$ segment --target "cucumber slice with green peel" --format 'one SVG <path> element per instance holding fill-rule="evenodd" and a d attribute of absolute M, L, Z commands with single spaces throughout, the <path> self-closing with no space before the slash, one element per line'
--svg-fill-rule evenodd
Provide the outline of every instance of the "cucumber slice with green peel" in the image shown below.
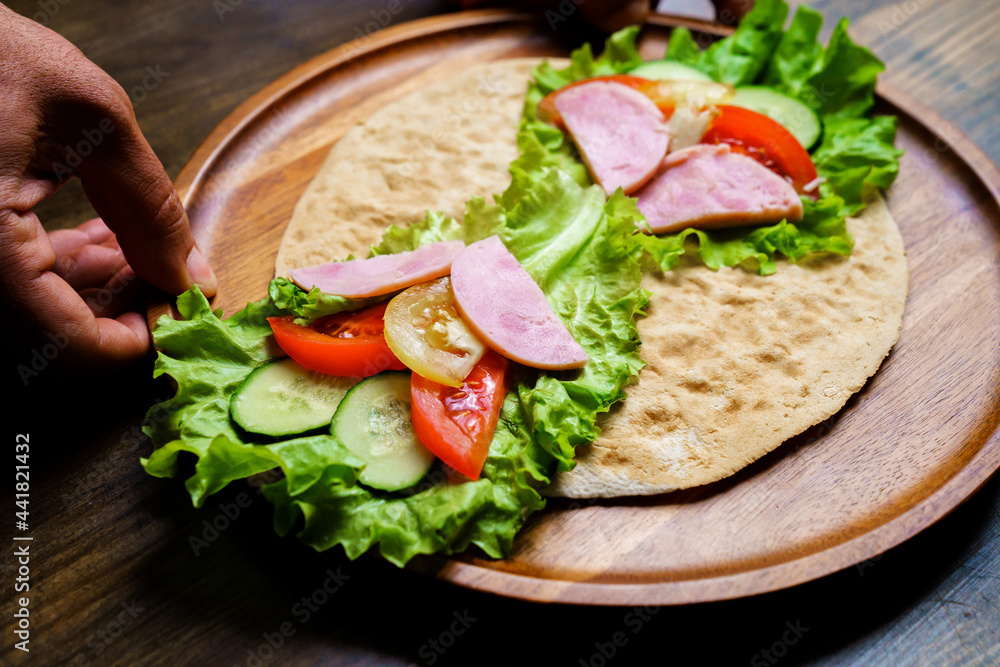
<path fill-rule="evenodd" d="M 417 438 L 411 419 L 411 388 L 409 372 L 386 371 L 364 379 L 348 392 L 333 418 L 331 432 L 341 443 L 366 462 L 366 466 L 359 476 L 361 483 L 376 489 L 395 491 L 407 488 L 421 480 L 437 459 Z"/>
<path fill-rule="evenodd" d="M 742 86 L 735 89 L 735 96 L 728 104 L 749 109 L 768 116 L 785 127 L 807 151 L 820 136 L 822 125 L 816 113 L 801 101 L 767 87 L 761 86 Z"/>
<path fill-rule="evenodd" d="M 676 61 L 652 61 L 643 63 L 630 70 L 627 74 L 653 80 L 690 80 L 713 81 L 710 76 L 695 68 Z"/>
<path fill-rule="evenodd" d="M 332 376 L 307 369 L 291 359 L 282 359 L 260 367 L 251 372 L 233 395 L 230 402 L 230 411 L 234 421 L 248 432 L 272 436 L 288 436 L 325 427 L 330 423 L 341 401 L 356 383 L 357 379 Z"/>

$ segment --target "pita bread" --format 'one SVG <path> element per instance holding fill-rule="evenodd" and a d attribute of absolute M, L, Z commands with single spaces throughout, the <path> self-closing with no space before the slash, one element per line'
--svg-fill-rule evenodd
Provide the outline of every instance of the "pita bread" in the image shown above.
<path fill-rule="evenodd" d="M 366 256 L 371 245 L 378 243 L 386 229 L 393 224 L 404 226 L 421 218 L 428 209 L 461 219 L 466 201 L 473 195 L 487 196 L 504 191 L 510 183 L 508 167 L 517 156 L 516 136 L 531 70 L 541 61 L 533 58 L 508 60 L 479 65 L 432 83 L 379 110 L 364 123 L 351 129 L 334 145 L 324 164 L 296 206 L 281 242 L 276 260 L 276 275 L 286 276 L 289 269 L 346 259 L 349 255 Z"/>
<path fill-rule="evenodd" d="M 593 443 L 578 450 L 576 469 L 559 475 L 545 494 L 581 498 L 655 494 L 713 482 L 734 473 L 779 446 L 782 442 L 835 414 L 878 368 L 898 338 L 908 286 L 908 270 L 902 238 L 880 195 L 856 218 L 847 219 L 856 244 L 850 257 L 828 256 L 798 263 L 779 261 L 777 273 L 766 277 L 738 268 L 723 268 L 716 272 L 690 259 L 666 274 L 646 272 L 642 285 L 653 293 L 645 318 L 638 320 L 642 358 L 647 362 L 627 395 L 600 423 L 602 435 Z"/>
<path fill-rule="evenodd" d="M 651 268 L 642 282 L 653 294 L 646 315 L 638 323 L 646 365 L 627 394 L 600 422 L 603 432 L 597 441 L 579 450 L 576 469 L 558 475 L 545 495 L 600 497 L 655 494 L 711 482 L 726 477 L 779 446 L 782 442 L 833 415 L 874 374 L 898 337 L 908 286 L 908 270 L 901 236 L 882 198 L 877 195 L 861 215 L 846 224 L 857 241 L 851 257 L 822 257 L 796 264 L 781 260 L 776 274 L 764 277 L 738 267 L 713 271 L 689 258 L 665 275 Z M 338 143 L 296 207 L 279 250 L 275 272 L 366 254 L 387 227 L 419 220 L 428 209 L 459 217 L 469 196 L 503 192 L 509 182 L 508 165 L 517 157 L 516 134 L 528 78 L 538 59 L 517 59 L 479 65 L 434 83 L 378 111 L 370 120 L 348 132 Z M 481 100 L 474 113 L 455 112 L 473 105 L 469 100 Z"/>

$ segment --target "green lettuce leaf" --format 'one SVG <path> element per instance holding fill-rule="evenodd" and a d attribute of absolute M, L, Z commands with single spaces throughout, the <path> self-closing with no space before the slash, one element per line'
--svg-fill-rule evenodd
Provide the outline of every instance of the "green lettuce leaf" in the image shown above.
<path fill-rule="evenodd" d="M 267 339 L 271 333 L 266 317 L 288 314 L 269 299 L 254 303 L 227 320 L 220 319 L 196 287 L 178 297 L 177 304 L 182 320 L 161 316 L 153 330 L 159 354 L 154 366 L 154 378 L 167 374 L 177 382 L 175 397 L 151 408 L 144 431 L 154 442 L 153 454 L 141 461 L 148 474 L 160 477 L 172 477 L 176 472 L 180 453 L 187 452 L 197 457 L 195 474 L 185 482 L 195 506 L 201 506 L 207 496 L 220 490 L 232 481 L 280 467 L 290 479 L 299 480 L 310 474 L 302 471 L 302 458 L 320 459 L 331 475 L 346 483 L 353 483 L 360 461 L 329 436 L 313 436 L 275 445 L 258 446 L 245 441 L 229 418 L 229 399 L 249 373 L 272 358 Z"/>
<path fill-rule="evenodd" d="M 594 58 L 590 45 L 586 44 L 572 52 L 569 66 L 560 70 L 553 69 L 547 62 L 543 62 L 534 73 L 534 84 L 542 96 L 578 80 L 592 77 L 619 74 L 635 67 L 643 62 L 635 46 L 635 41 L 639 31 L 638 26 L 630 26 L 618 31 L 608 38 L 600 57 Z M 536 107 L 541 97 L 535 100 Z"/>
<path fill-rule="evenodd" d="M 695 66 L 719 81 L 741 85 L 753 83 L 767 65 L 770 56 L 783 34 L 783 25 L 788 13 L 788 6 L 780 0 L 757 0 L 752 9 L 748 12 L 732 35 L 716 42 L 700 53 Z"/>
<path fill-rule="evenodd" d="M 845 255 L 850 254 L 854 242 L 847 230 L 844 216 L 839 215 L 844 208 L 844 201 L 834 194 L 815 201 L 803 197 L 804 216 L 802 220 L 794 224 L 784 220 L 769 226 L 708 231 L 689 228 L 673 235 L 647 236 L 643 238 L 644 247 L 664 271 L 675 267 L 686 251 L 697 255 L 710 269 L 717 270 L 723 266 L 737 266 L 743 264 L 756 267 L 760 275 L 770 275 L 777 271 L 776 253 L 780 253 L 792 261 L 798 261 L 812 253 L 827 252 Z"/>
<path fill-rule="evenodd" d="M 788 12 L 788 6 L 780 0 L 758 0 L 745 16 L 733 34 L 710 45 L 705 50 L 699 49 L 690 31 L 682 27 L 674 28 L 664 59 L 680 62 L 698 69 L 718 81 L 741 85 L 753 83 L 768 64 L 770 56 L 782 37 L 782 28 Z"/>
<path fill-rule="evenodd" d="M 641 244 L 633 222 L 640 216 L 632 201 L 619 194 L 608 201 L 599 185 L 582 188 L 566 173 L 556 170 L 525 172 L 512 167 L 512 184 L 503 195 L 502 204 L 509 212 L 501 239 L 547 294 L 550 304 L 591 358 L 582 372 L 541 376 L 533 386 L 521 385 L 516 387 L 541 445 L 557 459 L 560 470 L 572 469 L 575 446 L 594 440 L 600 432 L 595 423 L 597 414 L 606 411 L 612 403 L 625 397 L 623 387 L 643 364 L 638 353 L 639 339 L 633 321 L 648 301 L 648 293 L 639 287 Z"/>
<path fill-rule="evenodd" d="M 821 14 L 807 7 L 800 7 L 778 45 L 761 82 L 800 100 L 815 110 L 824 123 L 836 118 L 861 118 L 872 108 L 877 77 L 884 68 L 883 63 L 867 48 L 853 42 L 847 34 L 848 19 L 842 19 L 835 27 L 827 47 L 821 45 L 817 38 L 822 22 Z"/>
<path fill-rule="evenodd" d="M 413 489 L 395 493 L 376 491 L 357 484 L 357 473 L 364 464 L 330 434 L 272 441 L 246 434 L 230 422 L 229 399 L 252 370 L 274 358 L 266 317 L 289 314 L 306 319 L 363 306 L 364 302 L 304 291 L 282 278 L 271 281 L 269 296 L 223 321 L 196 288 L 177 300 L 183 321 L 162 317 L 153 331 L 159 353 L 155 375 L 169 374 L 178 383 L 177 395 L 149 412 L 170 417 L 152 421 L 147 431 L 156 449 L 142 464 L 151 475 L 177 475 L 179 457 L 184 451 L 197 457 L 194 475 L 185 482 L 195 505 L 230 482 L 279 467 L 285 477 L 263 489 L 275 506 L 275 530 L 284 535 L 301 522 L 300 540 L 320 550 L 340 544 L 352 558 L 376 546 L 384 557 L 401 566 L 420 553 L 454 553 L 475 545 L 493 557 L 504 556 L 527 516 L 545 504 L 538 491 L 556 470 L 571 469 L 575 446 L 597 437 L 596 417 L 624 396 L 623 388 L 642 365 L 635 320 L 649 297 L 639 286 L 641 246 L 634 233 L 635 206 L 623 197 L 606 202 L 600 187 L 579 185 L 569 174 L 548 167 L 529 171 L 514 167 L 511 187 L 493 204 L 479 197 L 469 201 L 462 223 L 433 212 L 412 226 L 389 228 L 372 254 L 399 252 L 440 240 L 461 239 L 468 243 L 497 233 L 545 290 L 555 310 L 591 358 L 582 371 L 554 373 L 519 372 L 512 382 L 481 478 L 473 483 L 437 467 Z"/>
<path fill-rule="evenodd" d="M 787 30 L 783 30 L 789 6 L 781 0 L 759 0 L 732 34 L 701 51 L 688 29 L 674 29 L 664 58 L 695 67 L 721 82 L 767 85 L 799 99 L 816 111 L 824 125 L 823 139 L 812 155 L 819 176 L 825 179 L 817 201 L 803 196 L 804 218 L 796 223 L 785 221 L 765 227 L 747 227 L 717 231 L 687 229 L 675 234 L 647 237 L 641 242 L 663 271 L 673 268 L 686 251 L 695 254 L 710 268 L 743 265 L 765 275 L 776 272 L 778 254 L 795 262 L 812 253 L 850 254 L 854 241 L 846 229 L 845 216 L 858 214 L 872 188 L 889 188 L 897 173 L 900 153 L 893 145 L 897 120 L 891 116 L 866 117 L 872 105 L 876 76 L 884 67 L 871 51 L 849 40 L 846 20 L 839 22 L 826 48 L 816 40 L 823 20 L 817 11 L 800 6 Z M 610 37 L 604 50 L 613 54 L 595 59 L 588 45 L 574 52 L 570 66 L 558 71 L 545 64 L 536 69 L 525 106 L 519 139 L 520 163 L 524 169 L 555 167 L 566 171 L 581 185 L 590 182 L 576 149 L 563 132 L 537 119 L 537 102 L 550 91 L 586 77 L 624 73 L 633 67 L 636 31 L 628 28 Z"/>
<path fill-rule="evenodd" d="M 868 194 L 876 188 L 883 189 L 890 187 L 898 174 L 900 157 L 904 151 L 895 148 L 893 144 L 898 120 L 893 116 L 877 116 L 872 118 L 830 119 L 826 122 L 823 140 L 813 155 L 818 174 L 827 180 L 821 185 L 820 192 L 825 196 L 835 195 L 844 198 L 845 205 L 840 214 L 853 215 L 863 209 Z"/>
<path fill-rule="evenodd" d="M 812 8 L 800 6 L 778 44 L 760 82 L 790 96 L 802 99 L 802 92 L 816 65 L 822 58 L 824 49 L 818 40 L 818 35 L 823 22 L 822 14 Z"/>

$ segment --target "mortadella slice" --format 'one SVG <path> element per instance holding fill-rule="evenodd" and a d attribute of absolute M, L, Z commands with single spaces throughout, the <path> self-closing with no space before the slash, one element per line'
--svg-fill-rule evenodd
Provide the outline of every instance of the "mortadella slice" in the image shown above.
<path fill-rule="evenodd" d="M 611 196 L 620 186 L 627 195 L 640 188 L 656 171 L 668 151 L 669 133 L 663 114 L 649 98 L 633 89 L 619 83 L 603 81 L 595 81 L 568 88 L 555 97 L 554 104 L 595 181 Z"/>
<path fill-rule="evenodd" d="M 654 233 L 675 232 L 690 227 L 709 229 L 778 222 L 783 219 L 800 220 L 803 213 L 802 202 L 794 187 L 780 176 L 749 156 L 732 152 L 727 144 L 700 144 L 670 153 L 664 160 L 657 175 L 637 193 L 638 205 Z"/>
<path fill-rule="evenodd" d="M 351 298 L 359 298 L 386 294 L 449 274 L 453 261 L 466 246 L 462 240 L 431 243 L 412 251 L 330 263 L 317 266 L 291 270 L 289 274 L 293 282 L 306 291 L 314 287 L 325 293 Z"/>
<path fill-rule="evenodd" d="M 588 360 L 587 355 L 549 305 L 543 292 L 496 235 L 468 245 L 453 262 L 451 278 L 452 289 L 459 312 L 472 330 L 495 351 L 512 360 L 536 368 L 558 370 L 584 367 Z"/>

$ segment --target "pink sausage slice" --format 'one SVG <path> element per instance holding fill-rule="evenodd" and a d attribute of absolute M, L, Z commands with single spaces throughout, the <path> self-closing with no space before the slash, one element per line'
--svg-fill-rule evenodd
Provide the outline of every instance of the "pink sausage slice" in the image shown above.
<path fill-rule="evenodd" d="M 448 275 L 453 261 L 465 247 L 463 240 L 430 243 L 413 251 L 331 263 L 318 266 L 290 270 L 290 277 L 299 287 L 308 290 L 314 287 L 325 293 L 351 298 L 359 298 L 386 294 L 422 282 Z"/>
<path fill-rule="evenodd" d="M 656 171 L 667 152 L 669 141 L 669 134 L 663 114 L 648 97 L 627 86 L 615 82 L 596 81 L 568 88 L 555 97 L 554 104 L 594 179 L 610 197 L 620 186 L 627 195 L 642 186 Z"/>
<path fill-rule="evenodd" d="M 750 157 L 732 152 L 727 144 L 700 144 L 670 153 L 664 160 L 658 174 L 637 193 L 638 205 L 654 233 L 675 232 L 690 227 L 713 229 L 736 226 L 774 223 L 783 219 L 800 220 L 804 211 L 801 200 L 791 183 Z"/>
<path fill-rule="evenodd" d="M 588 360 L 587 355 L 549 305 L 543 292 L 496 235 L 467 246 L 453 262 L 451 278 L 452 288 L 458 310 L 467 324 L 486 344 L 505 357 L 533 368 L 559 370 L 584 367 Z"/>

